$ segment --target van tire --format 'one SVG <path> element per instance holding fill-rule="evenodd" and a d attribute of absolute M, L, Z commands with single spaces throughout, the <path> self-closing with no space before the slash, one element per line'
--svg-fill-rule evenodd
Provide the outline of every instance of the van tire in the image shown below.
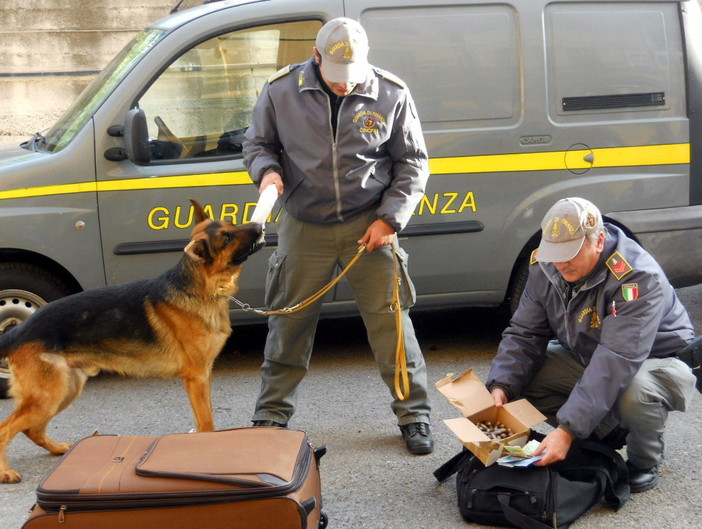
<path fill-rule="evenodd" d="M 518 266 L 513 280 L 509 295 L 509 305 L 510 315 L 513 315 L 516 311 L 523 292 L 525 288 L 529 274 L 529 259 L 524 259 Z"/>
<path fill-rule="evenodd" d="M 0 263 L 0 334 L 23 322 L 40 307 L 52 301 L 65 296 L 71 293 L 68 287 L 56 277 L 43 269 L 27 263 L 11 262 L 7 263 Z M 8 398 L 9 382 L 9 370 L 5 359 L 0 364 L 0 398 Z"/>
<path fill-rule="evenodd" d="M 0 361 L 0 399 L 5 399 L 9 397 L 9 390 L 10 372 L 5 358 Z"/>

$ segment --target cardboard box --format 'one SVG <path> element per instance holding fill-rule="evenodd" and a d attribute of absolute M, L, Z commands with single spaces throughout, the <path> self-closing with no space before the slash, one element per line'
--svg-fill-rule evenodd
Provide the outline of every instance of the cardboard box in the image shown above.
<path fill-rule="evenodd" d="M 452 373 L 436 383 L 436 388 L 455 406 L 462 412 L 464 416 L 444 421 L 464 446 L 468 449 L 488 467 L 501 457 L 504 445 L 523 446 L 527 443 L 531 427 L 546 420 L 545 416 L 524 399 L 517 400 L 500 407 L 495 406 L 492 396 L 479 378 L 470 369 L 454 378 Z M 475 425 L 480 421 L 501 422 L 515 433 L 499 441 L 491 439 Z"/>

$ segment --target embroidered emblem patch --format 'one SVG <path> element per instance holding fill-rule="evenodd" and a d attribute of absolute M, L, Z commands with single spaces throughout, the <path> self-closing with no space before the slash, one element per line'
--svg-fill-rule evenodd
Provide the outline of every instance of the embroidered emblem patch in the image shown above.
<path fill-rule="evenodd" d="M 329 50 L 328 53 L 333 56 L 339 49 L 344 49 L 343 58 L 348 60 L 353 59 L 354 51 L 353 42 L 347 41 L 339 41 L 332 46 Z"/>
<path fill-rule="evenodd" d="M 538 261 L 538 248 L 531 253 L 530 260 L 530 265 L 536 264 Z"/>
<path fill-rule="evenodd" d="M 595 311 L 592 316 L 590 324 L 590 328 L 599 328 L 601 325 L 601 320 L 597 311 Z"/>
<path fill-rule="evenodd" d="M 625 301 L 632 301 L 638 298 L 639 294 L 639 289 L 637 283 L 628 283 L 622 285 L 622 294 Z"/>
<path fill-rule="evenodd" d="M 353 123 L 359 123 L 359 132 L 364 133 L 379 134 L 381 127 L 385 126 L 386 122 L 385 117 L 377 112 L 366 110 L 361 110 L 353 117 Z"/>
<path fill-rule="evenodd" d="M 633 271 L 633 267 L 627 262 L 619 252 L 615 251 L 606 261 L 606 265 L 615 277 L 620 280 L 632 271 Z"/>
<path fill-rule="evenodd" d="M 601 326 L 602 322 L 596 307 L 593 306 L 583 310 L 579 315 L 578 322 L 581 323 L 585 320 L 588 315 L 590 315 L 590 320 L 589 327 L 595 329 Z"/>

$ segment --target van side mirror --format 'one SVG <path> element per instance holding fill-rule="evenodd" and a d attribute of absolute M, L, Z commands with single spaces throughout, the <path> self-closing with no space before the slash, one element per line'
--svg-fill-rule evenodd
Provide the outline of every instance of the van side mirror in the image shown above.
<path fill-rule="evenodd" d="M 104 154 L 105 158 L 111 161 L 121 161 L 128 159 L 134 163 L 143 165 L 151 162 L 151 148 L 148 137 L 148 129 L 145 114 L 142 109 L 134 108 L 127 113 L 124 125 L 114 125 L 108 128 L 108 135 L 115 137 L 124 137 L 124 147 L 114 147 L 107 150 Z"/>
<path fill-rule="evenodd" d="M 138 108 L 133 108 L 127 112 L 124 128 L 124 140 L 127 157 L 134 163 L 142 165 L 151 162 L 151 155 L 148 134 L 148 130 L 146 118 L 144 111 Z"/>

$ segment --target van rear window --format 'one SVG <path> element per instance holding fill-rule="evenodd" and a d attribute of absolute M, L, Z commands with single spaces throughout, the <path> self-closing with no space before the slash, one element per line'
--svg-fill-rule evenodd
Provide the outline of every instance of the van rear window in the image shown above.
<path fill-rule="evenodd" d="M 555 3 L 547 6 L 545 13 L 545 42 L 551 113 L 557 121 L 571 118 L 579 112 L 588 114 L 607 113 L 618 119 L 614 114 L 635 111 L 667 111 L 684 88 L 680 85 L 684 76 L 677 8 L 675 3 L 624 3 L 584 2 L 580 3 Z M 674 108 L 673 112 L 682 112 L 682 108 Z"/>

